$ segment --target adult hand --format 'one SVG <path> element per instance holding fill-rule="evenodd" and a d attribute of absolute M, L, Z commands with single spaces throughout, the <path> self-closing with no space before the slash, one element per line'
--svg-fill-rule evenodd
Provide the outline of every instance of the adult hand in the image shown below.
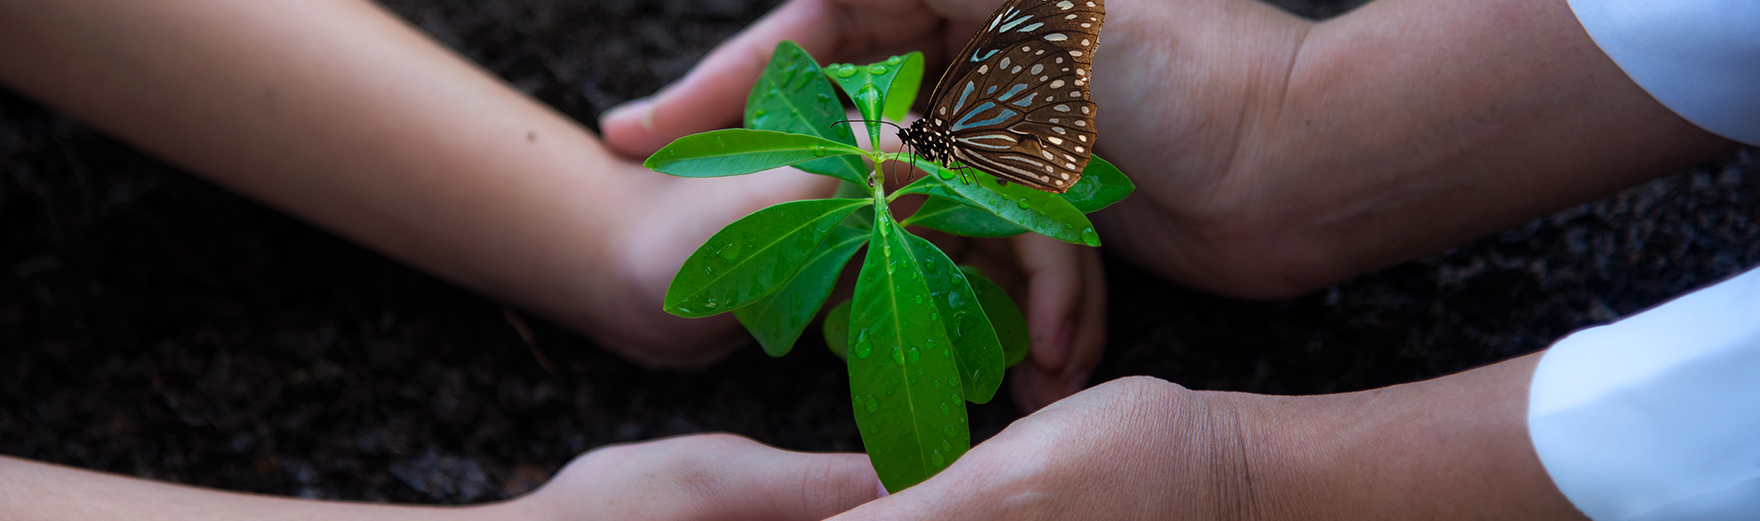
<path fill-rule="evenodd" d="M 515 501 L 489 508 L 487 517 L 549 521 L 581 519 L 637 519 L 663 521 L 717 520 L 730 521 L 745 520 L 764 521 L 817 520 L 829 517 L 876 498 L 882 490 L 865 454 L 810 454 L 777 450 L 742 437 L 727 435 L 694 435 L 598 448 L 576 458 L 542 488 Z"/>
<path fill-rule="evenodd" d="M 1033 519 L 1583 519 L 1551 482 L 1533 450 L 1526 429 L 1526 390 L 1538 354 L 1439 379 L 1350 394 L 1298 397 L 1191 391 L 1155 378 L 1127 378 L 1099 385 L 1038 411 L 976 447 L 939 474 L 911 488 L 864 505 L 836 518 L 848 521 L 872 519 L 1012 520 Z"/>
<path fill-rule="evenodd" d="M 1321 24 L 1299 18 L 1257 0 L 1148 0 L 1111 3 L 1093 71 L 1092 97 L 1099 106 L 1097 150 L 1134 177 L 1139 193 L 1096 218 L 1100 233 L 1113 250 L 1167 277 L 1219 293 L 1258 298 L 1289 297 L 1644 180 L 1733 146 L 1673 115 L 1631 82 L 1588 38 L 1563 0 L 1458 3 L 1441 0 L 1380 0 Z M 610 147 L 628 155 L 649 152 L 675 136 L 731 123 L 742 94 L 718 87 L 755 78 L 776 40 L 794 38 L 823 61 L 861 61 L 916 48 L 936 59 L 965 41 L 996 1 L 924 2 L 901 0 L 793 0 L 717 50 L 684 79 L 654 98 L 609 113 L 602 122 Z"/>

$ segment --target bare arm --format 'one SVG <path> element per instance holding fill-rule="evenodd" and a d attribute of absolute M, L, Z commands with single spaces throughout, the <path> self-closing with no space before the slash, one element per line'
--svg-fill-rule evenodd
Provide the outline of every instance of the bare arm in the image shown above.
<path fill-rule="evenodd" d="M 910 489 L 854 509 L 836 519 L 1224 519 L 1381 520 L 1412 519 L 1584 519 L 1552 483 L 1531 446 L 1526 425 L 1527 388 L 1538 354 L 1479 369 L 1428 381 L 1357 393 L 1299 397 L 1192 391 L 1152 378 L 1121 379 L 1090 389 L 1017 422 L 934 477 Z"/>
<path fill-rule="evenodd" d="M 1094 99 L 1127 99 L 1149 109 L 1102 120 L 1104 151 L 1157 177 L 1142 182 L 1144 196 L 1106 217 L 1124 253 L 1170 277 L 1218 292 L 1253 297 L 1289 297 L 1367 270 L 1386 266 L 1643 181 L 1732 148 L 1731 143 L 1692 126 L 1649 97 L 1594 45 L 1563 0 L 1460 2 L 1437 0 L 1380 0 L 1318 25 L 1244 0 L 1158 2 L 1114 29 L 1095 72 L 1123 76 L 1119 82 L 1096 78 Z"/>
<path fill-rule="evenodd" d="M 539 490 L 511 501 L 469 507 L 427 507 L 302 500 L 219 491 L 148 481 L 0 456 L 0 521 L 68 520 L 97 521 L 313 520 L 386 521 L 412 519 L 451 521 L 502 520 L 559 521 L 573 519 L 734 520 L 819 520 L 875 498 L 881 488 L 864 454 L 811 454 L 781 451 L 732 435 L 698 435 L 602 447 L 578 457 Z"/>
<path fill-rule="evenodd" d="M 205 0 L 73 0 L 57 2 L 0 1 L 0 80 L 182 166 L 422 268 L 580 328 L 635 359 L 658 363 L 687 363 L 716 353 L 736 327 L 731 319 L 688 321 L 662 314 L 659 300 L 682 258 L 723 224 L 773 202 L 830 194 L 830 183 L 819 177 L 781 171 L 736 179 L 681 183 L 609 154 L 586 130 L 521 94 L 434 43 L 372 3 L 360 0 L 232 1 Z"/>

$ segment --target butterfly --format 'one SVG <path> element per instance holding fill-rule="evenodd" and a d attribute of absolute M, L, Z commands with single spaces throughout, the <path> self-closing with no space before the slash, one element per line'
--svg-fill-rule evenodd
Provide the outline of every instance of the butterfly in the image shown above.
<path fill-rule="evenodd" d="M 955 159 L 963 165 L 1039 190 L 1061 194 L 1075 184 L 1090 159 L 1096 135 L 1094 121 L 1096 106 L 1088 97 L 1092 62 L 1104 16 L 1104 0 L 1009 0 L 999 8 L 956 56 L 931 95 L 927 114 L 897 135 L 922 157 L 946 167 Z"/>

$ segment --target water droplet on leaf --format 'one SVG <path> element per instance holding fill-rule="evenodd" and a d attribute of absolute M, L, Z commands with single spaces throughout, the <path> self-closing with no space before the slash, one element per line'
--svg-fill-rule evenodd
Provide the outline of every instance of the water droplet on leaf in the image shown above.
<path fill-rule="evenodd" d="M 1029 209 L 1029 200 L 1025 197 L 1021 197 L 1017 202 L 1019 209 Z"/>
<path fill-rule="evenodd" d="M 951 453 L 952 447 L 949 441 L 943 440 L 941 444 L 942 450 L 947 451 Z"/>
<path fill-rule="evenodd" d="M 910 361 L 914 362 L 920 360 L 920 352 L 918 348 L 913 347 L 909 349 L 909 357 Z"/>
<path fill-rule="evenodd" d="M 857 72 L 854 66 L 850 65 L 843 65 L 834 73 L 841 78 L 847 78 L 852 76 Z"/>
<path fill-rule="evenodd" d="M 901 366 L 903 366 L 905 362 L 904 354 L 902 348 L 894 346 L 891 351 L 891 356 L 895 363 Z"/>
<path fill-rule="evenodd" d="M 1092 247 L 1096 247 L 1100 246 L 1100 241 L 1096 232 L 1091 228 L 1085 228 L 1081 234 L 1082 239 L 1084 243 Z"/>
<path fill-rule="evenodd" d="M 886 74 L 889 69 L 884 65 L 879 64 L 870 65 L 867 69 L 870 74 L 879 75 Z"/>
<path fill-rule="evenodd" d="M 900 56 L 895 56 L 897 55 L 889 57 L 886 61 L 886 63 L 892 65 L 896 65 L 900 64 L 904 59 Z"/>
<path fill-rule="evenodd" d="M 930 458 L 931 463 L 936 467 L 942 467 L 945 463 L 945 457 L 938 450 L 933 452 Z"/>
<path fill-rule="evenodd" d="M 864 409 L 869 413 L 876 413 L 879 407 L 878 400 L 871 395 L 866 398 Z"/>
<path fill-rule="evenodd" d="M 815 145 L 813 150 L 815 157 L 824 157 L 827 152 L 825 146 L 821 145 Z"/>

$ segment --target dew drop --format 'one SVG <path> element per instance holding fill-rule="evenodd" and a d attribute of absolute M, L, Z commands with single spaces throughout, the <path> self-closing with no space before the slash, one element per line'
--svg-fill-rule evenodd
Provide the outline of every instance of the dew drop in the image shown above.
<path fill-rule="evenodd" d="M 891 255 L 892 248 L 891 250 L 890 244 L 885 244 L 887 245 L 883 245 L 883 252 L 884 256 L 889 258 Z"/>
<path fill-rule="evenodd" d="M 712 299 L 704 301 L 704 306 L 710 309 L 714 309 L 718 307 L 718 302 Z"/>
<path fill-rule="evenodd" d="M 913 347 L 909 349 L 908 353 L 909 355 L 909 360 L 913 362 L 920 360 L 920 352 L 918 348 Z"/>
<path fill-rule="evenodd" d="M 670 149 L 666 152 L 668 152 L 668 157 L 671 158 L 675 158 L 676 156 L 676 150 L 670 150 Z"/>
<path fill-rule="evenodd" d="M 868 434 L 872 436 L 873 435 L 877 435 L 880 431 L 880 425 L 870 425 L 867 430 Z"/>
<path fill-rule="evenodd" d="M 891 351 L 891 357 L 896 364 L 903 366 L 905 362 L 904 354 L 902 348 L 894 346 Z"/>
<path fill-rule="evenodd" d="M 953 171 L 948 169 L 937 169 L 937 175 L 943 180 L 950 180 L 957 174 Z"/>
<path fill-rule="evenodd" d="M 948 385 L 951 387 L 956 387 L 960 385 L 960 380 L 958 376 L 951 376 L 948 380 Z"/>
<path fill-rule="evenodd" d="M 720 256 L 724 261 L 732 261 L 736 259 L 740 256 L 742 245 L 738 241 L 732 242 L 722 249 Z"/>
<path fill-rule="evenodd" d="M 951 453 L 953 449 L 949 441 L 943 440 L 941 444 L 942 450 L 947 451 Z"/>
<path fill-rule="evenodd" d="M 944 435 L 949 438 L 955 438 L 959 437 L 959 431 L 955 426 L 950 424 L 945 426 L 943 430 Z"/>
<path fill-rule="evenodd" d="M 871 74 L 878 75 L 886 74 L 889 69 L 885 65 L 879 64 L 875 64 L 868 67 L 867 71 Z"/>
<path fill-rule="evenodd" d="M 724 147 L 726 146 L 722 137 L 720 136 L 716 136 L 716 142 L 717 146 Z"/>
<path fill-rule="evenodd" d="M 1100 241 L 1096 232 L 1091 228 L 1085 228 L 1081 234 L 1082 239 L 1084 243 L 1092 247 L 1096 247 L 1100 246 Z"/>
<path fill-rule="evenodd" d="M 823 157 L 827 154 L 826 147 L 822 145 L 815 145 L 813 150 L 815 157 Z"/>
<path fill-rule="evenodd" d="M 939 321 L 939 314 L 937 313 L 931 313 L 930 317 L 932 321 Z"/>
<path fill-rule="evenodd" d="M 852 76 L 857 72 L 855 67 L 852 65 L 843 65 L 836 71 L 836 75 L 841 78 L 847 78 Z"/>
<path fill-rule="evenodd" d="M 1029 200 L 1025 197 L 1023 197 L 1017 201 L 1018 207 L 1021 209 L 1029 209 Z"/>
<path fill-rule="evenodd" d="M 940 410 L 942 414 L 950 414 L 950 408 L 946 402 L 942 402 L 940 405 Z"/>
<path fill-rule="evenodd" d="M 939 450 L 932 452 L 930 459 L 931 463 L 936 467 L 942 467 L 945 463 L 945 458 Z"/>
<path fill-rule="evenodd" d="M 894 55 L 890 57 L 885 62 L 890 65 L 897 65 L 903 62 L 903 57 Z"/>
<path fill-rule="evenodd" d="M 871 355 L 872 347 L 872 343 L 867 337 L 867 330 L 863 329 L 858 334 L 857 344 L 854 350 L 857 359 L 866 359 Z"/>
<path fill-rule="evenodd" d="M 871 395 L 866 398 L 864 409 L 869 413 L 876 413 L 879 407 L 878 400 Z"/>
<path fill-rule="evenodd" d="M 892 262 L 888 262 L 886 265 L 886 271 L 889 275 L 894 273 L 895 269 L 896 263 Z"/>
<path fill-rule="evenodd" d="M 915 296 L 915 303 L 919 304 L 923 304 L 923 299 L 921 294 L 919 294 Z"/>

